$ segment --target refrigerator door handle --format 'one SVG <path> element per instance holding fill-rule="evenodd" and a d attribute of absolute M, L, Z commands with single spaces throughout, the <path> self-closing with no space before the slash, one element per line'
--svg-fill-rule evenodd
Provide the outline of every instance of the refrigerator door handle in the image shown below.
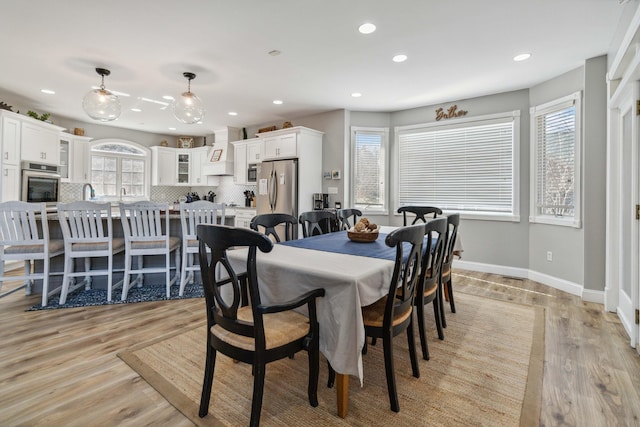
<path fill-rule="evenodd" d="M 277 198 L 277 183 L 276 179 L 277 175 L 275 169 L 272 169 L 271 174 L 270 172 L 269 193 L 269 200 L 271 211 L 273 212 L 276 206 Z"/>

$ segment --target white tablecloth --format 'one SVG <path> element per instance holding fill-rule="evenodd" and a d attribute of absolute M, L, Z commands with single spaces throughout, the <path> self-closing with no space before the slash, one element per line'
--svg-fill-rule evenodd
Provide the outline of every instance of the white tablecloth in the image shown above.
<path fill-rule="evenodd" d="M 393 271 L 394 261 L 276 245 L 270 253 L 257 253 L 257 273 L 263 303 L 276 303 L 286 301 L 315 288 L 325 288 L 325 297 L 318 299 L 318 319 L 320 327 L 320 350 L 330 362 L 333 368 L 339 373 L 358 376 L 362 384 L 363 373 L 361 352 L 365 338 L 361 307 L 371 304 L 386 295 Z M 244 269 L 238 262 L 244 263 L 246 259 L 246 248 L 228 252 L 228 256 L 235 268 Z"/>

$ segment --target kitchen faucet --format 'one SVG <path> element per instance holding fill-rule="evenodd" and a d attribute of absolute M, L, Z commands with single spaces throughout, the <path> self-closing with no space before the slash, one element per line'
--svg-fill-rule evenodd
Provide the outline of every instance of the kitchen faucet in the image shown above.
<path fill-rule="evenodd" d="M 95 191 L 91 184 L 90 183 L 86 183 L 83 185 L 82 192 L 82 196 L 83 200 L 91 200 L 94 196 L 95 198 Z M 87 187 L 89 190 L 89 198 L 87 198 Z"/>

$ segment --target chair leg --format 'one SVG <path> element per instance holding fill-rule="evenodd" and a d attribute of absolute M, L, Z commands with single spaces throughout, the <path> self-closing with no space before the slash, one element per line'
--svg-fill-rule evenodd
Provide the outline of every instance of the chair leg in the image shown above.
<path fill-rule="evenodd" d="M 328 379 L 327 386 L 328 388 L 332 388 L 334 386 L 335 382 L 336 374 L 329 361 L 327 361 L 328 371 Z"/>
<path fill-rule="evenodd" d="M 441 324 L 442 328 L 446 328 L 447 327 L 446 322 L 444 308 L 443 287 L 441 282 L 440 284 L 437 293 L 438 293 L 437 297 L 440 310 L 439 311 L 441 320 Z"/>
<path fill-rule="evenodd" d="M 210 399 L 214 373 L 216 358 L 216 350 L 207 342 L 207 349 L 206 360 L 201 398 L 199 411 L 199 415 L 201 418 L 207 416 Z"/>
<path fill-rule="evenodd" d="M 391 410 L 395 412 L 400 412 L 399 403 L 396 389 L 396 385 L 394 369 L 393 350 L 393 345 L 391 331 L 388 331 L 383 338 L 383 349 L 384 355 L 386 376 Z"/>
<path fill-rule="evenodd" d="M 170 264 L 170 252 L 165 253 L 165 272 L 166 294 L 166 298 L 170 298 L 171 277 Z"/>
<path fill-rule="evenodd" d="M 308 395 L 309 401 L 312 407 L 317 407 L 318 405 L 317 393 L 319 374 L 319 338 L 316 332 L 308 349 L 309 365 L 309 372 Z"/>
<path fill-rule="evenodd" d="M 44 307 L 48 305 L 49 281 L 50 259 L 47 256 L 43 261 L 43 268 L 42 291 L 42 300 L 41 305 Z"/>
<path fill-rule="evenodd" d="M 131 266 L 132 260 L 130 254 L 125 254 L 125 268 L 123 280 L 122 289 L 121 299 L 122 301 L 126 300 L 130 284 Z"/>
<path fill-rule="evenodd" d="M 185 287 L 187 283 L 187 279 L 186 270 L 188 264 L 188 260 L 192 256 L 186 252 L 186 245 L 187 244 L 183 243 L 182 258 L 182 262 L 180 278 L 179 296 L 183 296 Z"/>
<path fill-rule="evenodd" d="M 455 305 L 454 301 L 451 276 L 449 279 L 447 283 L 447 288 L 449 299 L 451 311 L 452 313 L 456 313 Z"/>
<path fill-rule="evenodd" d="M 265 368 L 267 366 L 263 363 L 253 364 L 254 370 L 254 385 L 253 392 L 251 413 L 250 426 L 254 427 L 258 427 L 259 425 L 263 394 L 265 375 Z"/>
<path fill-rule="evenodd" d="M 441 340 L 444 340 L 444 335 L 442 326 L 441 321 L 441 317 L 440 312 L 442 308 L 437 297 L 433 301 L 434 314 L 436 326 L 438 334 L 438 338 Z"/>
<path fill-rule="evenodd" d="M 59 305 L 62 305 L 66 303 L 67 295 L 68 295 L 69 283 L 70 279 L 69 275 L 71 272 L 73 261 L 71 257 L 66 255 L 65 257 L 64 264 L 63 280 L 61 290 L 59 301 Z"/>
<path fill-rule="evenodd" d="M 408 340 L 408 346 L 412 368 L 412 373 L 415 378 L 419 378 L 420 376 L 419 368 L 416 351 L 415 344 L 415 338 L 414 333 L 413 320 L 411 320 L 408 326 L 406 331 Z"/>
<path fill-rule="evenodd" d="M 416 315 L 418 323 L 418 329 L 419 333 L 422 352 L 424 360 L 429 360 L 430 358 L 427 341 L 424 315 L 424 304 L 418 303 L 416 307 Z"/>

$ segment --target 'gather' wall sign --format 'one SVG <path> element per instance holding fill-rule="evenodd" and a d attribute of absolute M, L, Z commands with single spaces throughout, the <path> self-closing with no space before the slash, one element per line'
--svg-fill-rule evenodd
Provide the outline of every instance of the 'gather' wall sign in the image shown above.
<path fill-rule="evenodd" d="M 436 121 L 443 119 L 447 119 L 456 117 L 460 117 L 466 115 L 468 111 L 464 110 L 457 110 L 457 105 L 453 105 L 445 112 L 443 108 L 441 107 L 435 110 L 436 112 Z"/>

